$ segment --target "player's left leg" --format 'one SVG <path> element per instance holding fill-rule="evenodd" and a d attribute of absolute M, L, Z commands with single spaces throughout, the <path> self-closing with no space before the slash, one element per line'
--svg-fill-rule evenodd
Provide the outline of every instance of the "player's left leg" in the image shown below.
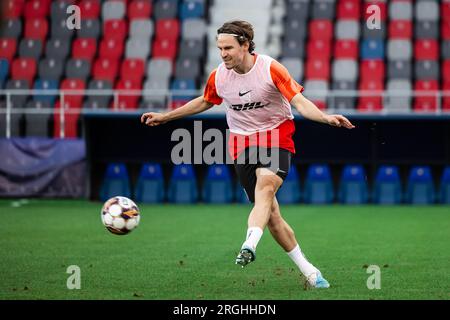
<path fill-rule="evenodd" d="M 300 248 L 293 230 L 281 215 L 279 205 L 275 196 L 272 206 L 272 210 L 268 224 L 268 227 L 272 235 L 277 242 L 285 251 L 297 266 L 302 274 L 306 277 L 308 285 L 317 288 L 329 288 L 329 282 L 323 278 L 319 270 L 310 263 L 304 255 Z"/>

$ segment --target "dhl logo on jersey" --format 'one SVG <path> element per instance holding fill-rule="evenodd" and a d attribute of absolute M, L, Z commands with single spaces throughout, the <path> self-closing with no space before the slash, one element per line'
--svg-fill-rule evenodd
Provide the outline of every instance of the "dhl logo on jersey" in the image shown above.
<path fill-rule="evenodd" d="M 264 104 L 263 106 L 262 102 L 250 102 L 252 103 L 238 104 L 234 104 L 230 106 L 231 109 L 237 111 L 243 111 L 256 109 L 264 107 L 269 105 L 271 103 Z"/>

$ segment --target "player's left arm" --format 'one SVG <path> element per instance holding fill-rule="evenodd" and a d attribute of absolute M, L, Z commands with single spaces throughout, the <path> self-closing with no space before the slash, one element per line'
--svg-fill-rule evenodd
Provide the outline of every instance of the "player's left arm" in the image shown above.
<path fill-rule="evenodd" d="M 342 127 L 349 129 L 351 129 L 355 127 L 347 118 L 339 114 L 335 114 L 329 115 L 323 112 L 312 102 L 300 93 L 297 93 L 291 100 L 290 102 L 298 111 L 302 116 L 308 119 L 315 121 L 320 122 L 331 125 L 331 126 Z"/>

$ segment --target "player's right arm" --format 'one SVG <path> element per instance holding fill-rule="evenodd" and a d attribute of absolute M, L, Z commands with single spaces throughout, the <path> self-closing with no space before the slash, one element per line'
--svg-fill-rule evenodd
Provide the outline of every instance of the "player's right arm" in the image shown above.
<path fill-rule="evenodd" d="M 166 113 L 152 113 L 154 112 L 144 113 L 141 117 L 141 122 L 147 125 L 152 126 L 156 126 L 174 120 L 199 113 L 200 113 L 209 109 L 214 105 L 220 105 L 222 102 L 222 98 L 218 96 L 217 91 L 215 85 L 215 81 L 216 69 L 210 75 L 208 80 L 204 91 L 204 95 L 197 97 L 181 107 Z"/>
<path fill-rule="evenodd" d="M 205 100 L 203 96 L 200 96 L 190 101 L 181 107 L 166 113 L 156 113 L 152 112 L 144 113 L 141 117 L 141 122 L 147 125 L 152 126 L 156 126 L 174 120 L 182 118 L 188 116 L 200 113 L 207 110 L 213 106 L 214 104 Z"/>

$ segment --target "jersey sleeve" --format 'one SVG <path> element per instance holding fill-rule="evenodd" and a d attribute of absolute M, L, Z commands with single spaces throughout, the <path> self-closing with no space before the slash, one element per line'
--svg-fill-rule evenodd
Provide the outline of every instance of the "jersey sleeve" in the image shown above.
<path fill-rule="evenodd" d="M 273 60 L 270 66 L 270 73 L 274 84 L 285 98 L 289 101 L 297 94 L 303 92 L 304 88 L 293 79 L 286 68 L 282 64 L 275 60 Z"/>
<path fill-rule="evenodd" d="M 216 69 L 211 72 L 211 73 L 207 81 L 204 91 L 204 100 L 205 100 L 216 105 L 220 105 L 221 104 L 223 100 L 218 94 L 216 89 L 215 80 L 216 73 L 217 69 Z"/>

